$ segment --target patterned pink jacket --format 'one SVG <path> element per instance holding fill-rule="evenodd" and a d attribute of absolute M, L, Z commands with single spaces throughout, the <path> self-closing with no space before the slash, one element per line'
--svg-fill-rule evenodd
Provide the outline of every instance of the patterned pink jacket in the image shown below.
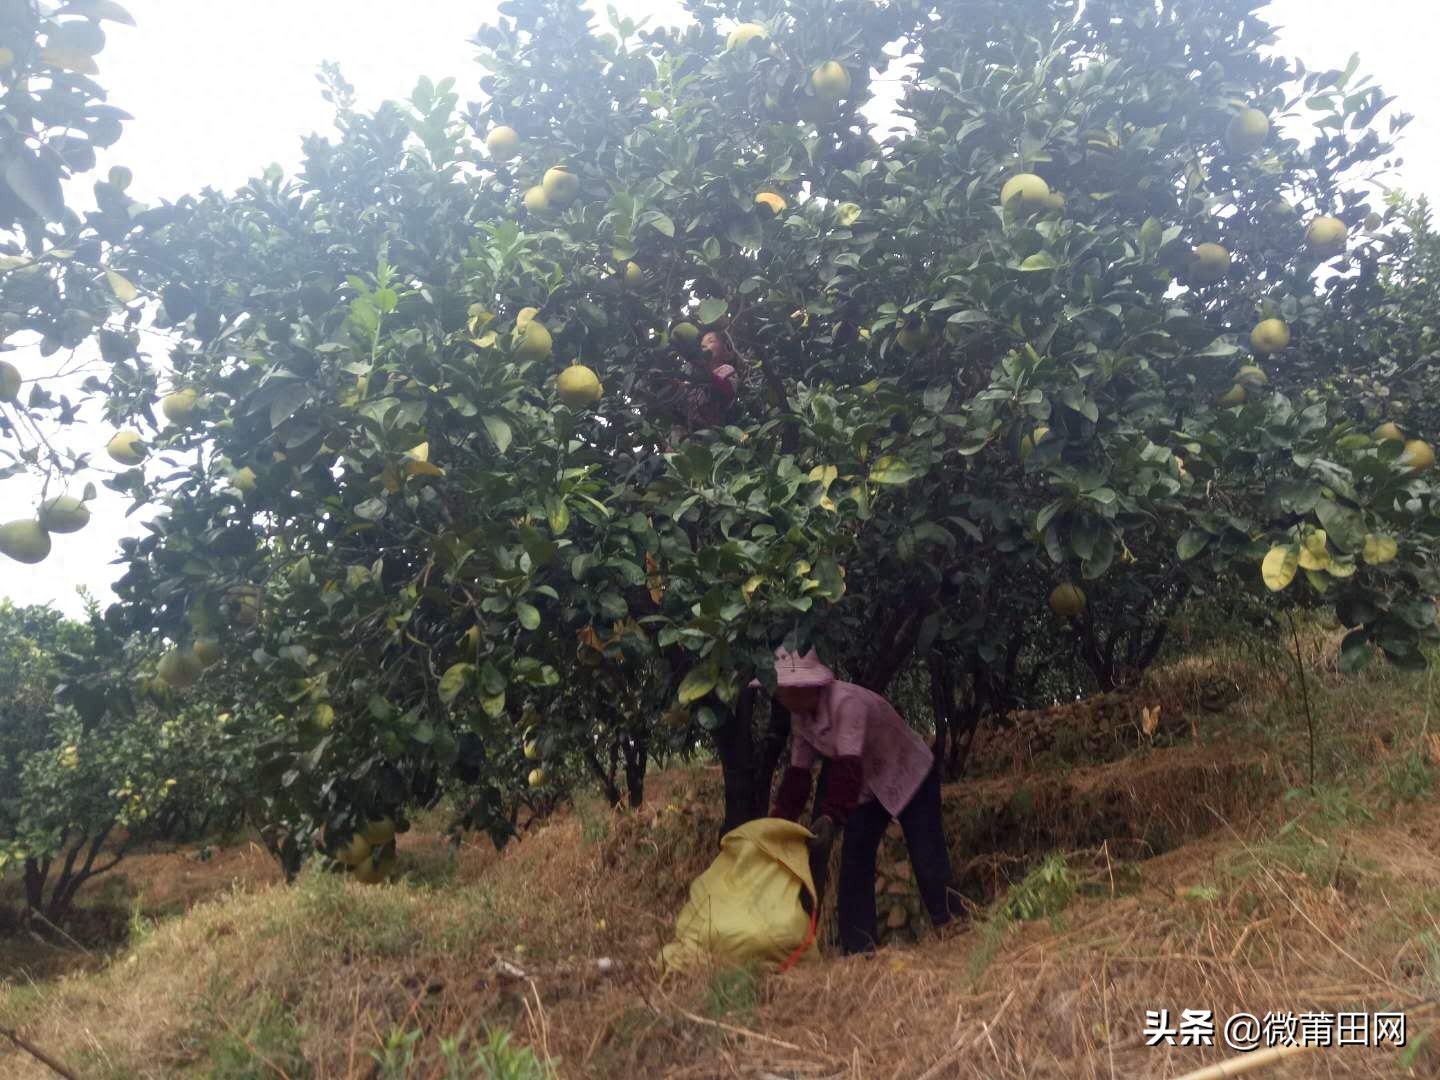
<path fill-rule="evenodd" d="M 860 756 L 865 787 L 860 800 L 876 799 L 894 817 L 910 802 L 931 768 L 933 755 L 922 737 L 910 728 L 884 697 L 858 685 L 837 680 L 824 687 L 814 714 L 792 714 L 791 766 L 809 770 L 818 756 L 829 757 Z"/>

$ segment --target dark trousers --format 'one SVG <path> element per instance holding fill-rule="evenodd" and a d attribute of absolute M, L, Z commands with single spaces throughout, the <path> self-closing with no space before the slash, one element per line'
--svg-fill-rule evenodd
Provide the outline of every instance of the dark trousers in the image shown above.
<path fill-rule="evenodd" d="M 872 950 L 878 941 L 876 899 L 876 862 L 879 845 L 892 816 L 875 800 L 857 806 L 848 817 L 843 831 L 842 855 L 837 892 L 837 912 L 840 941 L 843 953 L 850 954 Z M 943 832 L 938 771 L 933 770 L 898 816 L 922 899 L 936 928 L 948 923 L 954 915 L 950 891 L 951 867 Z"/>

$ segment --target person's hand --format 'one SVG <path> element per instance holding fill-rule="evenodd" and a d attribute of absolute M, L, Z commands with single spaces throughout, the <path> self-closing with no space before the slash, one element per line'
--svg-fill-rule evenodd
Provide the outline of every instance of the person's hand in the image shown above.
<path fill-rule="evenodd" d="M 832 818 L 828 816 L 821 816 L 812 821 L 811 832 L 815 835 L 807 842 L 812 855 L 824 853 L 827 863 L 829 854 L 834 842 L 836 827 Z"/>

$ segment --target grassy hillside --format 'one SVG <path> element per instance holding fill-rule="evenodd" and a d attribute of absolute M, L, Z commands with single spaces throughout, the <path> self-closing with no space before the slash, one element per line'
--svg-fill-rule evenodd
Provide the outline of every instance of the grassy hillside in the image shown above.
<path fill-rule="evenodd" d="M 718 778 L 712 770 L 672 771 L 653 777 L 651 806 L 617 815 L 583 802 L 497 857 L 482 840 L 452 852 L 429 821 L 403 838 L 404 882 L 370 888 L 315 870 L 287 889 L 256 847 L 241 842 L 198 862 L 193 848 L 143 855 L 92 890 L 73 936 L 0 938 L 0 1024 L 82 1077 L 815 1077 L 1172 1077 L 1231 1055 L 1224 1047 L 1145 1047 L 1145 1010 L 1283 1011 L 1403 1009 L 1409 1018 L 1406 1050 L 1347 1047 L 1299 1055 L 1263 1076 L 1440 1076 L 1440 858 L 1440 809 L 1434 799 L 1440 718 L 1432 677 L 1379 670 L 1358 678 L 1335 677 L 1317 649 L 1309 682 L 1319 784 L 1306 788 L 1310 748 L 1298 685 L 1280 669 L 1171 667 L 1138 694 L 1028 716 L 977 750 L 978 779 L 947 788 L 946 813 L 960 884 L 972 904 L 972 919 L 940 942 L 921 933 L 902 847 L 883 854 L 882 913 L 893 941 L 873 959 L 827 958 L 781 976 L 726 970 L 660 981 L 651 967 L 692 877 L 708 863 L 718 824 Z M 54 1074 L 0 1037 L 0 1076 L 21 1078 Z M 1215 713 L 1195 704 L 1216 677 L 1241 685 L 1242 694 Z M 1164 701 L 1165 721 L 1152 739 L 1139 730 L 1140 706 Z"/>

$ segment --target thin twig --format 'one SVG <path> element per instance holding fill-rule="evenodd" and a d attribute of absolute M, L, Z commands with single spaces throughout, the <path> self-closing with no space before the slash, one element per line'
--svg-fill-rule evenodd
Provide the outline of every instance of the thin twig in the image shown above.
<path fill-rule="evenodd" d="M 1314 793 L 1316 767 L 1315 763 L 1316 743 L 1314 720 L 1308 693 L 1308 684 L 1297 629 L 1292 611 L 1287 609 L 1286 613 L 1292 633 L 1295 651 L 1295 657 L 1301 685 L 1303 702 L 1307 724 L 1309 743 L 1309 784 L 1312 794 Z"/>
<path fill-rule="evenodd" d="M 0 1036 L 4 1036 L 17 1047 L 28 1054 L 60 1076 L 70 1080 L 78 1080 L 78 1077 L 67 1068 L 36 1046 L 24 1039 L 16 1032 L 0 1026 Z"/>
<path fill-rule="evenodd" d="M 63 937 L 88 957 L 93 957 L 93 953 L 75 939 L 67 932 L 44 916 L 39 910 L 32 909 L 29 913 L 30 917 L 37 918 Z"/>

